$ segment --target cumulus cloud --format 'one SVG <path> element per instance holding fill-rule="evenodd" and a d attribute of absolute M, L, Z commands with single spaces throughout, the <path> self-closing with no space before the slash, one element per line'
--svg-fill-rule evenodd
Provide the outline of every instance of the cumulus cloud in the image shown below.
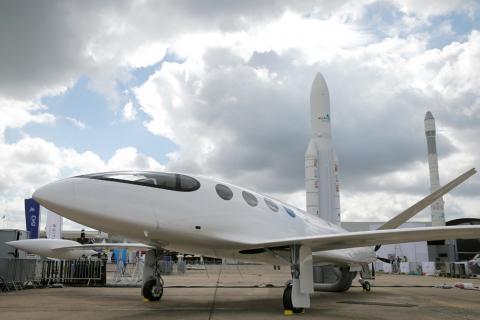
<path fill-rule="evenodd" d="M 165 167 L 152 158 L 143 154 L 139 154 L 135 148 L 131 147 L 121 149 L 117 150 L 111 159 L 107 163 L 106 167 L 110 170 L 136 170 L 159 171 L 164 171 Z"/>
<path fill-rule="evenodd" d="M 473 0 L 461 0 L 445 1 L 425 0 L 421 1 L 411 0 L 393 0 L 392 2 L 398 7 L 400 11 L 404 12 L 411 15 L 415 15 L 420 17 L 425 18 L 453 13 L 466 13 L 470 15 L 474 15 L 479 6 L 478 2 Z"/>
<path fill-rule="evenodd" d="M 480 84 L 480 32 L 473 30 L 461 35 L 453 25 L 452 14 L 473 19 L 479 14 L 476 1 L 451 1 L 440 4 L 436 1 L 239 1 L 235 2 L 197 1 L 35 1 L 21 1 L 0 3 L 0 176 L 0 206 L 21 209 L 21 199 L 41 184 L 71 174 L 117 169 L 174 170 L 211 175 L 275 195 L 304 207 L 303 178 L 303 156 L 309 137 L 309 88 L 316 71 L 323 72 L 330 89 L 334 140 L 341 166 L 342 205 L 345 219 L 382 219 L 404 208 L 428 191 L 423 115 L 430 109 L 437 119 L 441 177 L 444 182 L 479 161 L 478 145 L 480 105 L 477 89 Z M 90 151 L 78 152 L 73 145 L 67 148 L 27 134 L 17 142 L 6 142 L 6 128 L 22 128 L 32 123 L 54 126 L 57 117 L 39 99 L 48 96 L 63 95 L 81 76 L 89 79 L 89 89 L 101 93 L 111 108 L 123 107 L 118 114 L 126 121 L 141 118 L 150 133 L 171 139 L 179 148 L 168 154 L 169 162 L 161 164 L 150 155 L 140 153 L 134 146 L 123 146 L 108 160 Z M 447 208 L 455 215 L 465 214 L 478 215 L 473 208 L 479 205 L 480 178 L 475 178 L 447 199 Z M 144 83 L 135 83 L 134 69 L 159 63 L 158 68 Z M 431 37 L 454 36 L 456 41 L 432 49 Z M 81 128 L 85 124 L 73 118 L 64 118 Z M 125 87 L 134 94 L 125 99 Z"/>
<path fill-rule="evenodd" d="M 123 119 L 127 121 L 131 121 L 135 119 L 137 114 L 137 110 L 136 109 L 133 105 L 132 101 L 128 101 L 123 108 L 122 115 Z"/>
<path fill-rule="evenodd" d="M 92 79 L 91 87 L 105 94 L 114 104 L 119 102 L 116 87 L 118 82 L 128 81 L 129 77 L 128 69 L 152 64 L 162 59 L 170 42 L 181 34 L 221 29 L 226 30 L 247 29 L 251 26 L 273 19 L 284 12 L 287 8 L 303 10 L 308 7 L 309 3 L 295 4 L 288 1 L 243 1 L 239 2 L 195 1 L 68 1 L 32 1 L 21 0 L 12 2 L 7 1 L 0 4 L 0 71 L 0 92 L 8 97 L 18 99 L 32 99 L 48 94 L 58 94 L 71 87 L 80 75 L 90 75 Z"/>
<path fill-rule="evenodd" d="M 0 191 L 2 195 L 0 199 L 0 213 L 4 212 L 8 213 L 8 221 L 14 225 L 20 226 L 23 221 L 23 199 L 30 197 L 35 189 L 54 180 L 70 176 L 95 172 L 115 170 L 146 170 L 163 171 L 165 167 L 152 158 L 140 153 L 134 148 L 130 147 L 117 150 L 113 156 L 105 162 L 98 155 L 90 151 L 80 153 L 70 148 L 59 148 L 52 143 L 39 138 L 26 137 L 13 144 L 0 144 L 0 169 Z M 67 228 L 72 225 L 67 223 Z"/>
<path fill-rule="evenodd" d="M 7 128 L 20 128 L 30 122 L 44 124 L 53 124 L 56 120 L 55 116 L 47 112 L 47 107 L 43 105 L 30 101 L 21 101 L 3 98 L 0 95 L 0 141 L 3 141 L 3 137 L 4 133 Z"/>

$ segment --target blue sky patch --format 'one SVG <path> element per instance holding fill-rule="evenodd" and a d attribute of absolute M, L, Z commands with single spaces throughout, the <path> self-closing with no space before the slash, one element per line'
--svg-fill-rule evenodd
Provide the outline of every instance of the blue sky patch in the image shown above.
<path fill-rule="evenodd" d="M 48 112 L 56 115 L 56 123 L 52 125 L 30 123 L 21 129 L 8 129 L 5 134 L 6 139 L 8 143 L 13 143 L 21 139 L 24 134 L 41 138 L 52 142 L 60 147 L 73 148 L 81 153 L 89 150 L 96 153 L 103 159 L 110 159 L 118 148 L 134 147 L 141 153 L 151 156 L 164 165 L 167 161 L 166 154 L 174 151 L 178 148 L 172 141 L 166 138 L 154 135 L 146 129 L 143 123 L 150 118 L 140 110 L 132 97 L 124 97 L 127 102 L 129 98 L 137 109 L 137 116 L 135 120 L 129 121 L 123 120 L 121 113 L 123 105 L 116 110 L 112 110 L 104 96 L 88 89 L 88 78 L 80 77 L 76 84 L 63 95 L 51 97 L 46 97 L 41 100 L 42 104 L 48 106 Z M 148 73 L 155 71 L 152 69 L 140 71 L 137 75 L 141 81 L 148 77 Z M 75 125 L 69 118 L 78 120 L 85 124 L 84 128 Z"/>

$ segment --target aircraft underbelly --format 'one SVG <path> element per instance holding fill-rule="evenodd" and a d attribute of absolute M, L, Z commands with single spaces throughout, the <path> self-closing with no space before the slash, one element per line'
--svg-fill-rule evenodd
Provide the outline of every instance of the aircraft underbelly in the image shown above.
<path fill-rule="evenodd" d="M 354 248 L 335 250 L 323 251 L 313 252 L 313 258 L 314 264 L 328 264 L 332 263 L 343 264 L 354 264 L 371 263 L 376 261 L 376 256 L 374 250 L 370 247 L 363 247 L 359 248 Z"/>

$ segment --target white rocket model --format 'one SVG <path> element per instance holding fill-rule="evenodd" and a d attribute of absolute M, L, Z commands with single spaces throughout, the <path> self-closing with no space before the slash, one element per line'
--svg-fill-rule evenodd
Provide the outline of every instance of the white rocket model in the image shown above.
<path fill-rule="evenodd" d="M 307 212 L 335 224 L 340 224 L 340 205 L 337 157 L 333 149 L 331 135 L 331 123 L 329 93 L 327 85 L 322 75 L 318 72 L 312 84 L 310 100 L 312 135 L 305 156 L 305 176 Z"/>
<path fill-rule="evenodd" d="M 438 160 L 436 148 L 436 135 L 435 120 L 431 112 L 429 110 L 425 116 L 424 122 L 425 126 L 425 132 L 427 141 L 428 159 L 430 178 L 430 184 L 431 192 L 437 191 L 440 187 L 438 164 Z M 431 212 L 432 226 L 445 226 L 444 205 L 443 197 L 431 204 Z"/>

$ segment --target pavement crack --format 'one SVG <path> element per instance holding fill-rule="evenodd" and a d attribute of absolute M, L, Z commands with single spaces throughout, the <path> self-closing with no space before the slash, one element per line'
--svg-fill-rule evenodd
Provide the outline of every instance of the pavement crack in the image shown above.
<path fill-rule="evenodd" d="M 217 280 L 215 287 L 212 304 L 210 309 L 209 318 L 207 319 L 211 320 L 213 317 L 213 316 L 215 309 L 216 298 L 222 272 L 222 265 L 220 265 L 220 268 Z"/>

